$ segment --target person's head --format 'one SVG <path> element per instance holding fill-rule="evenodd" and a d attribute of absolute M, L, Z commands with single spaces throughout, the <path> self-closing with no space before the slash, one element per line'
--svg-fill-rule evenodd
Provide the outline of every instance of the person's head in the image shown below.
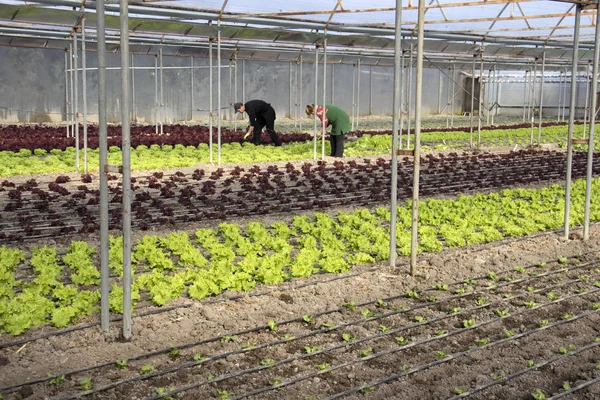
<path fill-rule="evenodd" d="M 236 102 L 234 105 L 234 109 L 236 112 L 243 113 L 245 112 L 245 106 L 244 104 L 240 102 Z"/>
<path fill-rule="evenodd" d="M 305 111 L 308 117 L 313 116 L 315 111 L 315 107 L 314 104 L 308 104 L 306 107 Z"/>

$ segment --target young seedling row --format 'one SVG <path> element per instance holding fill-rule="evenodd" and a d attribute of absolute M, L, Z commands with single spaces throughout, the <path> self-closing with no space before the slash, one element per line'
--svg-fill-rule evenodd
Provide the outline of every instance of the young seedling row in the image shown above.
<path fill-rule="evenodd" d="M 474 386 L 466 374 L 443 394 L 437 392 L 434 397 L 452 397 L 456 388 L 486 393 L 482 387 L 502 378 L 507 385 L 525 368 L 544 367 L 543 361 L 559 354 L 570 357 L 596 339 L 585 330 L 589 323 L 597 323 L 599 304 L 599 260 L 592 254 L 579 257 L 506 270 L 453 283 L 439 283 L 430 289 L 408 291 L 391 298 L 360 304 L 350 301 L 337 308 L 312 315 L 303 315 L 288 321 L 266 321 L 265 325 L 239 332 L 231 332 L 199 342 L 90 367 L 80 371 L 68 371 L 35 381 L 0 389 L 4 395 L 26 386 L 58 398 L 119 398 L 126 396 L 153 398 L 175 395 L 179 398 L 282 398 L 297 398 L 309 388 L 316 398 L 334 398 L 372 390 L 385 390 L 399 380 L 411 385 L 424 385 L 422 376 L 450 364 L 453 370 L 463 368 L 465 360 L 486 356 L 487 352 L 512 351 L 515 343 L 534 342 L 537 333 L 546 330 L 574 331 L 578 333 L 563 343 L 560 334 L 554 343 L 546 343 L 535 356 L 534 364 L 527 367 L 529 354 L 515 354 L 516 360 L 496 370 L 484 371 L 489 377 L 488 381 Z M 484 389 L 497 390 L 493 384 Z"/>

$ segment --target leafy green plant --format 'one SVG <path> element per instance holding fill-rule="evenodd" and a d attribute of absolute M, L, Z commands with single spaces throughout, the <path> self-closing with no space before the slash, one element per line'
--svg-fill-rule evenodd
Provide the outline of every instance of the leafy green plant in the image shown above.
<path fill-rule="evenodd" d="M 274 320 L 269 320 L 267 324 L 268 327 L 271 332 L 275 332 L 277 329 L 277 328 L 276 324 Z"/>
<path fill-rule="evenodd" d="M 543 391 L 542 390 L 538 388 L 533 392 L 531 394 L 534 400 L 546 400 L 547 398 Z"/>
<path fill-rule="evenodd" d="M 525 272 L 525 268 L 521 266 L 516 266 L 515 265 L 514 270 L 519 273 L 523 273 Z"/>
<path fill-rule="evenodd" d="M 539 262 L 537 265 L 538 268 L 544 268 L 546 266 L 546 262 Z"/>
<path fill-rule="evenodd" d="M 455 307 L 451 310 L 450 310 L 449 314 L 454 314 L 458 313 L 463 309 L 460 307 Z"/>
<path fill-rule="evenodd" d="M 475 318 L 470 318 L 472 319 L 464 320 L 463 321 L 463 326 L 464 328 L 468 328 L 473 326 L 477 323 L 476 322 Z"/>
<path fill-rule="evenodd" d="M 316 368 L 321 371 L 324 370 L 331 368 L 331 365 L 329 363 L 325 362 L 324 363 L 316 365 Z"/>
<path fill-rule="evenodd" d="M 442 283 L 436 283 L 434 287 L 433 285 L 433 289 L 437 290 L 446 291 L 448 290 L 448 284 Z"/>
<path fill-rule="evenodd" d="M 562 319 L 567 320 L 573 318 L 574 316 L 573 314 L 565 313 L 564 313 L 562 317 Z"/>
<path fill-rule="evenodd" d="M 168 354 L 171 359 L 175 359 L 180 356 L 180 349 L 175 348 L 172 344 L 170 347 L 170 350 Z"/>
<path fill-rule="evenodd" d="M 402 336 L 399 336 L 395 337 L 396 342 L 401 346 L 405 346 L 409 344 L 409 340 Z"/>
<path fill-rule="evenodd" d="M 567 262 L 568 261 L 567 257 L 561 257 L 557 260 L 559 264 L 563 264 Z"/>
<path fill-rule="evenodd" d="M 488 278 L 492 280 L 493 280 L 493 281 L 498 279 L 498 277 L 496 273 L 492 271 L 489 271 L 488 274 Z"/>
<path fill-rule="evenodd" d="M 237 340 L 237 336 L 233 335 L 234 336 L 230 336 L 226 335 L 228 336 L 224 336 L 219 340 L 222 342 L 235 342 Z"/>
<path fill-rule="evenodd" d="M 195 353 L 197 354 L 194 354 L 193 359 L 195 361 L 200 361 L 206 358 L 206 357 L 199 353 Z"/>
<path fill-rule="evenodd" d="M 464 294 L 468 291 L 464 288 L 459 288 L 454 291 L 454 293 L 458 295 Z"/>
<path fill-rule="evenodd" d="M 515 333 L 513 331 L 504 329 L 504 335 L 507 339 L 508 338 L 515 336 Z"/>
<path fill-rule="evenodd" d="M 376 314 L 373 312 L 367 309 L 366 309 L 362 311 L 361 314 L 363 317 L 368 318 L 374 317 Z"/>
<path fill-rule="evenodd" d="M 419 323 L 423 322 L 426 319 L 422 316 L 416 315 L 418 316 L 414 316 L 414 320 Z"/>
<path fill-rule="evenodd" d="M 225 390 L 221 390 L 217 389 L 217 395 L 218 395 L 220 399 L 225 400 L 230 399 L 232 394 L 229 391 Z"/>
<path fill-rule="evenodd" d="M 454 390 L 457 395 L 460 395 L 464 393 L 468 393 L 469 391 L 469 389 L 467 388 L 462 388 L 458 387 L 454 389 Z"/>
<path fill-rule="evenodd" d="M 155 392 L 159 395 L 163 395 L 168 392 L 175 390 L 175 386 L 171 385 L 173 386 L 165 387 L 159 387 L 155 388 Z M 168 396 L 161 396 L 161 398 L 168 399 L 172 399 L 172 396 L 170 395 L 166 395 Z"/>
<path fill-rule="evenodd" d="M 374 386 L 365 386 L 364 385 L 368 384 L 366 382 L 362 382 L 361 385 L 362 386 L 363 386 L 360 390 L 360 393 L 365 394 L 373 391 L 374 390 Z"/>
<path fill-rule="evenodd" d="M 345 342 L 349 342 L 353 341 L 357 339 L 357 337 L 349 333 L 343 333 L 342 336 L 342 340 Z"/>
<path fill-rule="evenodd" d="M 447 334 L 448 332 L 447 330 L 441 329 L 443 330 L 439 330 L 435 332 L 436 337 L 437 336 L 441 336 Z"/>
<path fill-rule="evenodd" d="M 382 325 L 380 325 L 379 328 L 380 332 L 384 333 L 390 330 L 390 328 L 386 326 Z"/>
<path fill-rule="evenodd" d="M 427 302 L 431 302 L 432 303 L 437 301 L 437 296 L 427 296 L 426 300 Z"/>
<path fill-rule="evenodd" d="M 335 326 L 333 323 L 325 322 L 321 323 L 321 325 L 325 328 L 331 328 Z"/>
<path fill-rule="evenodd" d="M 571 344 L 566 347 L 560 347 L 559 349 L 559 353 L 562 354 L 566 354 L 576 349 L 575 345 Z"/>
<path fill-rule="evenodd" d="M 115 361 L 116 366 L 120 369 L 126 369 L 128 364 L 128 360 L 126 359 L 119 359 Z"/>
<path fill-rule="evenodd" d="M 49 383 L 52 385 L 58 385 L 62 384 L 65 380 L 65 375 L 63 374 L 49 380 Z M 51 376 L 51 374 L 47 374 L 50 376 Z"/>
<path fill-rule="evenodd" d="M 495 309 L 494 312 L 500 317 L 504 317 L 509 315 L 509 310 L 507 309 L 502 310 L 498 309 Z"/>
<path fill-rule="evenodd" d="M 312 323 L 314 318 L 310 315 L 306 314 L 302 316 L 303 321 L 308 324 L 310 324 Z"/>
<path fill-rule="evenodd" d="M 362 358 L 370 356 L 373 354 L 373 349 L 370 347 L 368 347 L 368 348 L 360 350 L 359 349 L 358 356 Z"/>
<path fill-rule="evenodd" d="M 473 285 L 477 284 L 477 280 L 475 279 L 468 279 L 464 282 L 468 285 Z"/>
<path fill-rule="evenodd" d="M 539 323 L 540 328 L 544 328 L 544 327 L 548 326 L 549 322 L 548 320 L 541 320 Z"/>
<path fill-rule="evenodd" d="M 93 387 L 93 383 L 90 378 L 86 377 L 84 377 L 80 379 L 79 384 L 80 389 L 84 391 L 88 391 L 92 389 Z"/>
<path fill-rule="evenodd" d="M 481 297 L 476 300 L 476 304 L 479 306 L 483 306 L 483 305 L 487 304 L 487 302 L 485 298 L 483 297 Z"/>
<path fill-rule="evenodd" d="M 141 367 L 141 373 L 142 375 L 146 375 L 152 373 L 153 371 L 153 366 L 150 364 L 146 364 Z"/>
<path fill-rule="evenodd" d="M 489 341 L 489 339 L 487 338 L 482 338 L 484 339 L 479 339 L 475 341 L 476 345 L 479 347 L 486 345 Z"/>
<path fill-rule="evenodd" d="M 569 383 L 565 381 L 562 386 L 562 390 L 565 391 L 571 390 L 571 387 Z"/>
<path fill-rule="evenodd" d="M 406 293 L 407 297 L 414 299 L 418 299 L 419 297 L 419 295 L 417 291 L 415 290 L 408 290 Z"/>
<path fill-rule="evenodd" d="M 440 350 L 434 352 L 434 355 L 435 353 L 437 359 L 440 360 L 444 359 L 446 356 L 446 354 L 442 351 L 438 351 Z"/>
<path fill-rule="evenodd" d="M 547 296 L 551 301 L 555 301 L 559 299 L 561 297 L 553 292 L 549 292 L 547 295 Z"/>
<path fill-rule="evenodd" d="M 500 380 L 504 378 L 504 376 L 500 374 L 498 375 L 492 375 L 491 378 L 494 382 L 495 381 Z"/>
<path fill-rule="evenodd" d="M 535 291 L 535 287 L 531 286 L 528 286 L 527 289 L 528 292 L 532 292 Z"/>
<path fill-rule="evenodd" d="M 535 361 L 533 360 L 528 360 L 528 363 L 527 364 L 529 368 L 533 367 L 535 365 Z"/>
<path fill-rule="evenodd" d="M 537 304 L 533 301 L 526 301 L 522 304 L 524 304 L 526 308 L 534 308 L 536 305 Z"/>
<path fill-rule="evenodd" d="M 376 307 L 381 308 L 387 307 L 386 306 L 387 304 L 381 299 L 377 299 L 376 303 Z"/>
<path fill-rule="evenodd" d="M 322 347 L 320 346 L 305 346 L 304 349 L 306 353 L 307 354 L 311 354 L 320 350 L 321 350 Z"/>
<path fill-rule="evenodd" d="M 270 359 L 269 358 L 261 360 L 260 364 L 264 366 L 269 366 L 275 364 L 276 361 L 274 359 Z"/>
<path fill-rule="evenodd" d="M 356 303 L 353 301 L 349 301 L 351 302 L 346 302 L 342 304 L 343 307 L 348 309 L 352 311 L 354 311 L 356 308 Z"/>

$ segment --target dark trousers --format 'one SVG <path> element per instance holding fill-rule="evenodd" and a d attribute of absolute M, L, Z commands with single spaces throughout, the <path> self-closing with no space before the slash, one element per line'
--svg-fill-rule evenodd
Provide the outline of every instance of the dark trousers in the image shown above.
<path fill-rule="evenodd" d="M 269 111 L 259 116 L 257 116 L 253 131 L 254 135 L 253 142 L 256 145 L 260 145 L 261 141 L 260 139 L 263 128 L 265 128 L 270 136 L 273 143 L 277 146 L 281 146 L 281 141 L 274 129 L 274 124 L 276 117 L 275 110 L 271 107 Z"/>
<path fill-rule="evenodd" d="M 343 134 L 341 135 L 330 135 L 331 152 L 331 156 L 334 157 L 343 157 L 344 147 L 344 136 Z"/>

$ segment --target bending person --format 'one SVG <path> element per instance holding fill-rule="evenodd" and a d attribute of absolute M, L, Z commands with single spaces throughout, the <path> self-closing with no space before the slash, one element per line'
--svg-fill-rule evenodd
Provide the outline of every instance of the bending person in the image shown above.
<path fill-rule="evenodd" d="M 323 112 L 323 107 L 319 105 L 316 111 L 317 115 L 322 122 L 325 117 L 325 127 L 331 126 L 330 142 L 331 144 L 331 157 L 343 157 L 344 147 L 344 134 L 350 131 L 351 127 L 350 119 L 347 113 L 342 109 L 334 105 L 326 104 L 325 107 L 325 112 Z M 315 109 L 314 104 L 308 104 L 306 107 L 306 114 L 310 117 L 314 115 Z M 324 133 L 321 129 L 321 134 L 325 134 Z"/>
<path fill-rule="evenodd" d="M 244 138 L 245 140 L 250 134 L 254 133 L 252 142 L 256 145 L 261 145 L 260 137 L 263 129 L 265 126 L 273 143 L 277 146 L 281 146 L 281 141 L 274 129 L 274 124 L 276 117 L 275 111 L 271 105 L 261 100 L 250 100 L 244 104 L 239 102 L 234 104 L 235 111 L 241 113 L 247 112 L 250 122 L 250 126 Z"/>

